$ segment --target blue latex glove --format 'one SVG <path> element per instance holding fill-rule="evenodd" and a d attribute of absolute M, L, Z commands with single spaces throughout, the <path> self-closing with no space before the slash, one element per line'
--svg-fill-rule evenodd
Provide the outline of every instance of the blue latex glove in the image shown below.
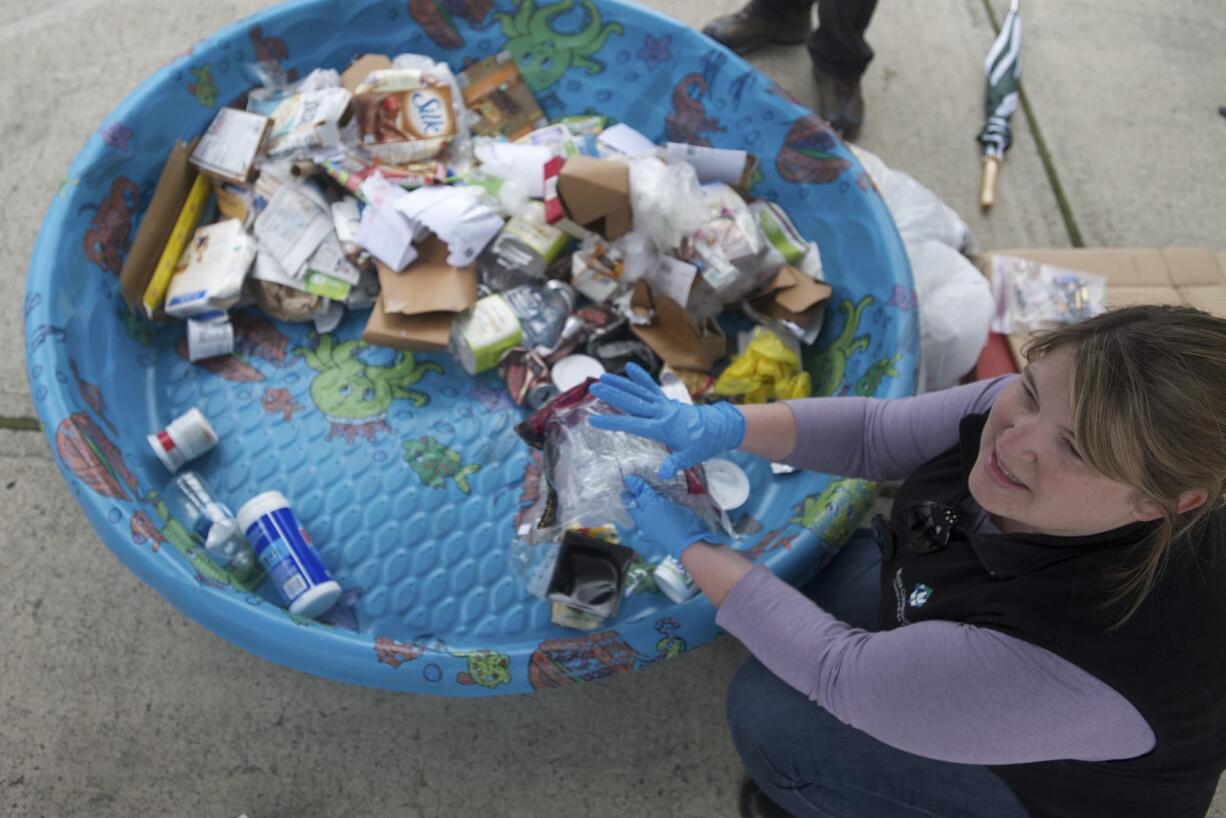
<path fill-rule="evenodd" d="M 684 550 L 697 541 L 720 542 L 722 537 L 709 529 L 704 521 L 691 509 L 673 502 L 659 494 L 652 486 L 638 476 L 629 475 L 624 478 L 625 490 L 622 494 L 622 499 L 637 528 L 650 543 L 668 550 L 671 555 L 679 559 Z"/>
<path fill-rule="evenodd" d="M 589 391 L 600 400 L 628 414 L 624 415 L 596 415 L 588 420 L 593 427 L 608 431 L 620 431 L 650 438 L 667 445 L 674 452 L 660 465 L 659 474 L 662 479 L 672 479 L 678 471 L 694 466 L 721 453 L 737 448 L 745 437 L 745 418 L 732 404 L 721 402 L 708 406 L 687 405 L 668 398 L 645 370 L 631 362 L 626 368 L 629 379 L 607 372 Z"/>

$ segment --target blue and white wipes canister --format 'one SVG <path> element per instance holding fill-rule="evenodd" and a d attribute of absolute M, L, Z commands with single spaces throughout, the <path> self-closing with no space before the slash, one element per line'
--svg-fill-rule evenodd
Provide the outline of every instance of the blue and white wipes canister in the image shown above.
<path fill-rule="evenodd" d="M 674 603 L 680 604 L 696 595 L 699 590 L 695 582 L 679 560 L 671 556 L 667 556 L 655 567 L 654 575 L 657 585 Z"/>
<path fill-rule="evenodd" d="M 240 527 L 247 537 L 269 578 L 283 598 L 292 614 L 313 618 L 325 612 L 335 603 L 341 592 L 339 584 L 331 578 L 319 555 L 285 497 L 278 492 L 270 491 L 256 496 L 243 505 L 236 516 Z"/>

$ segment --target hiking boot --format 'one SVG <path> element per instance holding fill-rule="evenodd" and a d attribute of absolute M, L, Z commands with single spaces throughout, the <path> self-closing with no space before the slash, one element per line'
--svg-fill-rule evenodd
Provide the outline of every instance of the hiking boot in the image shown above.
<path fill-rule="evenodd" d="M 760 8 L 756 0 L 752 0 L 737 12 L 714 19 L 703 28 L 703 33 L 737 53 L 742 54 L 771 42 L 783 44 L 797 44 L 805 42 L 812 30 L 812 14 L 810 9 L 806 9 L 803 14 L 795 14 L 781 18 L 775 18 Z"/>
<path fill-rule="evenodd" d="M 813 73 L 818 85 L 818 100 L 817 111 L 846 141 L 853 141 L 859 133 L 864 117 L 864 102 L 859 78 L 835 78 L 815 68 Z"/>
<path fill-rule="evenodd" d="M 747 779 L 743 784 L 740 792 L 738 805 L 740 818 L 791 818 L 790 814 L 770 800 L 767 796 L 752 779 Z"/>

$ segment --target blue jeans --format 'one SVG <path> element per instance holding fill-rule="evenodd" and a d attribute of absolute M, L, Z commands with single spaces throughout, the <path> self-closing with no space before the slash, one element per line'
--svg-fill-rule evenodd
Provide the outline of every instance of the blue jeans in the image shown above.
<path fill-rule="evenodd" d="M 936 761 L 891 747 L 840 721 L 751 658 L 736 673 L 728 689 L 726 713 L 734 743 L 750 775 L 771 800 L 798 818 L 1024 818 L 1028 815 L 1006 784 L 987 767 Z M 819 605 L 843 621 L 866 630 L 878 630 L 880 552 L 871 532 L 862 529 L 802 591 Z"/>

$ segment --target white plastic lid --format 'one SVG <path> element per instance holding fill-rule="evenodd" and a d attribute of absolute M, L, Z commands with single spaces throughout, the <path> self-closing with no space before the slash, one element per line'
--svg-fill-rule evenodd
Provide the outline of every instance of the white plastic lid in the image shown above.
<path fill-rule="evenodd" d="M 589 356 L 580 354 L 574 354 L 562 358 L 553 365 L 551 372 L 551 379 L 553 383 L 562 393 L 582 383 L 587 377 L 598 378 L 605 373 L 605 369 L 599 361 Z"/>
<path fill-rule="evenodd" d="M 725 459 L 712 459 L 703 464 L 711 498 L 720 509 L 727 511 L 738 508 L 747 501 L 750 493 L 750 482 L 745 472 L 733 462 Z"/>
<path fill-rule="evenodd" d="M 292 614 L 308 618 L 314 618 L 324 613 L 333 606 L 341 594 L 341 588 L 335 580 L 328 580 L 305 591 L 290 605 L 289 610 Z"/>
<path fill-rule="evenodd" d="M 170 473 L 175 474 L 185 461 L 177 451 L 174 455 L 165 449 L 157 434 L 147 435 L 147 440 L 151 448 L 160 461 Z"/>
<path fill-rule="evenodd" d="M 257 519 L 273 511 L 290 507 L 288 501 L 279 491 L 269 491 L 256 496 L 245 503 L 239 510 L 236 516 L 240 529 L 245 533 Z"/>

